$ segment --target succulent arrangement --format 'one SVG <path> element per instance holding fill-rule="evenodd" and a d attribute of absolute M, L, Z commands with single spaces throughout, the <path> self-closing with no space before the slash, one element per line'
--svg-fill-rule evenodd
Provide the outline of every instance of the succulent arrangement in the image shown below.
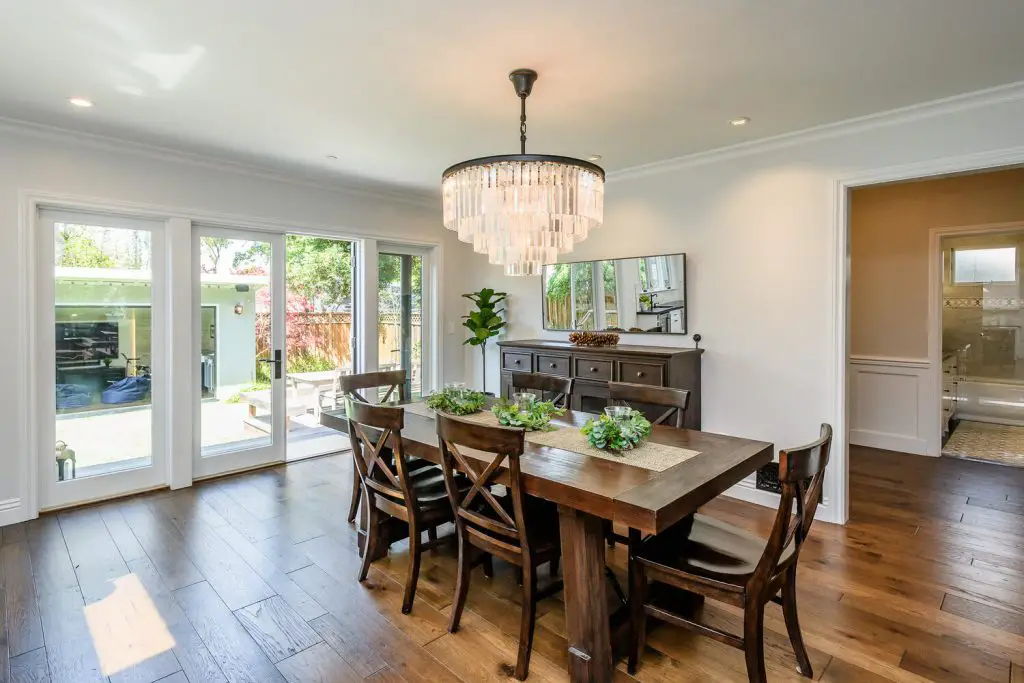
<path fill-rule="evenodd" d="M 484 393 L 465 389 L 446 387 L 440 391 L 431 394 L 426 401 L 427 407 L 433 410 L 449 414 L 461 416 L 480 412 L 486 404 L 486 397 Z"/>
<path fill-rule="evenodd" d="M 492 411 L 497 418 L 499 423 L 504 426 L 523 428 L 528 431 L 537 431 L 546 429 L 553 417 L 565 414 L 565 409 L 556 407 L 552 401 L 533 401 L 526 405 L 501 399 L 492 407 Z"/>
<path fill-rule="evenodd" d="M 586 331 L 576 331 L 569 334 L 569 341 L 576 346 L 597 347 L 613 346 L 619 343 L 619 335 L 614 333 Z"/>
<path fill-rule="evenodd" d="M 642 443 L 651 434 L 651 424 L 641 412 L 636 410 L 629 410 L 623 417 L 614 418 L 606 414 L 590 420 L 581 428 L 581 432 L 586 436 L 589 444 L 598 449 L 613 451 L 623 451 L 633 449 Z"/>

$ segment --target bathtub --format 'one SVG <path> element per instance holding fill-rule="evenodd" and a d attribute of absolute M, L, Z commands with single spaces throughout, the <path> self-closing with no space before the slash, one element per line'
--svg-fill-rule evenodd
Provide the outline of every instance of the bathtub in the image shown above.
<path fill-rule="evenodd" d="M 957 419 L 1024 426 L 1024 382 L 1002 381 L 981 378 L 963 378 L 957 384 Z"/>

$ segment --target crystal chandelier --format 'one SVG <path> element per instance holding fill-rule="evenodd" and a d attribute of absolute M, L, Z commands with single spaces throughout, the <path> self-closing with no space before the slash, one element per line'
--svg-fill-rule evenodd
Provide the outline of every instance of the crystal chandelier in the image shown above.
<path fill-rule="evenodd" d="M 476 253 L 487 253 L 491 264 L 503 264 L 507 275 L 538 275 L 543 265 L 556 262 L 558 254 L 569 252 L 603 221 L 604 173 L 602 168 L 588 161 L 567 157 L 526 153 L 526 101 L 538 76 L 534 70 L 520 69 L 508 74 L 521 101 L 520 132 L 521 154 L 491 156 L 465 161 L 449 167 L 442 176 L 443 225 L 456 232 L 460 240 L 472 244 Z"/>

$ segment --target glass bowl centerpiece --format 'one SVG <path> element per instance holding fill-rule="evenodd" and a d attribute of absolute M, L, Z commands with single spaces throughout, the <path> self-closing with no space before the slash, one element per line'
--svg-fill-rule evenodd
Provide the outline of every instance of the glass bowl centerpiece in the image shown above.
<path fill-rule="evenodd" d="M 464 383 L 458 382 L 452 382 L 445 385 L 443 389 L 428 396 L 426 403 L 427 407 L 433 410 L 449 414 L 461 416 L 473 414 L 482 411 L 486 403 L 486 397 L 484 393 L 468 389 Z"/>
<path fill-rule="evenodd" d="M 556 407 L 553 402 L 538 400 L 534 394 L 528 393 L 516 393 L 513 401 L 501 399 L 492 407 L 492 411 L 497 418 L 499 423 L 504 426 L 523 428 L 527 431 L 538 431 L 547 430 L 553 417 L 565 414 L 565 409 Z"/>
<path fill-rule="evenodd" d="M 644 442 L 651 433 L 651 424 L 641 412 L 626 406 L 607 406 L 603 415 L 588 421 L 581 429 L 589 444 L 598 449 L 616 452 L 631 450 Z"/>

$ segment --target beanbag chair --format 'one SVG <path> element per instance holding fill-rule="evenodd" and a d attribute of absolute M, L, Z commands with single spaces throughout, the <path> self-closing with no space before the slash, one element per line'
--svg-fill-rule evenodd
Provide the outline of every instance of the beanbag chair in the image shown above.
<path fill-rule="evenodd" d="M 56 407 L 59 409 L 65 409 L 89 406 L 93 401 L 91 389 L 87 386 L 74 384 L 56 384 Z"/>
<path fill-rule="evenodd" d="M 101 395 L 102 404 L 123 404 L 141 400 L 150 392 L 151 381 L 150 377 L 127 377 L 111 385 Z"/>

